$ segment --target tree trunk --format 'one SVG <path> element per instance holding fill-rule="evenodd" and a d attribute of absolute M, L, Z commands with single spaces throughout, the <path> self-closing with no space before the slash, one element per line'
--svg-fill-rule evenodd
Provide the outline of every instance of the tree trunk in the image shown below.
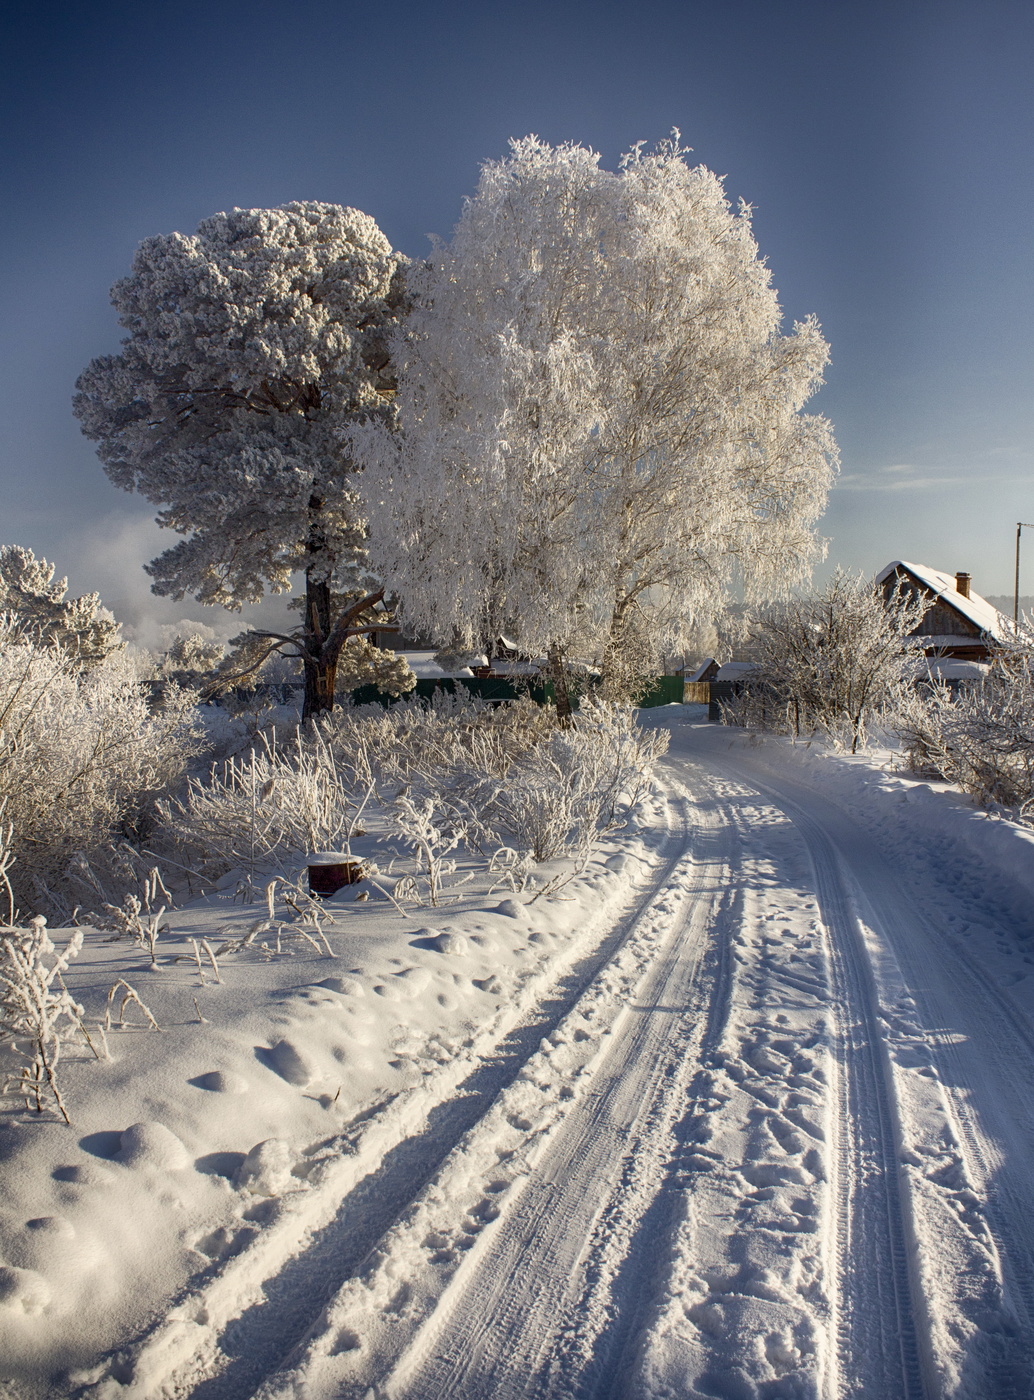
<path fill-rule="evenodd" d="M 304 647 L 304 673 L 305 685 L 302 718 L 303 723 L 321 714 L 328 713 L 333 710 L 338 651 L 329 656 L 326 643 L 332 627 L 331 610 L 331 593 L 329 581 L 313 579 L 311 568 L 306 574 L 306 595 L 303 643 Z"/>
<path fill-rule="evenodd" d="M 376 631 L 376 625 L 362 625 L 362 616 L 383 599 L 383 589 L 366 595 L 345 608 L 335 619 L 332 615 L 332 595 L 329 582 L 314 579 L 307 574 L 306 611 L 302 643 L 305 672 L 305 687 L 302 722 L 331 711 L 334 707 L 336 676 L 341 650 L 350 636 Z"/>
<path fill-rule="evenodd" d="M 302 723 L 333 710 L 337 665 L 320 658 L 313 665 L 306 661 L 305 670 L 305 685 L 302 718 Z"/>
<path fill-rule="evenodd" d="M 554 686 L 555 699 L 558 722 L 565 727 L 571 725 L 573 709 L 568 682 L 568 678 L 561 648 L 556 644 L 549 648 L 547 655 L 549 674 Z"/>

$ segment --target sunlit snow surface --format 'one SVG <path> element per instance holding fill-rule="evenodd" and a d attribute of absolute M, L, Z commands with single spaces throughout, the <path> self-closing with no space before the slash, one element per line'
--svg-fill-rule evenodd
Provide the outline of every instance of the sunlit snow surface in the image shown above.
<path fill-rule="evenodd" d="M 300 942 L 224 955 L 201 982 L 189 939 L 239 937 L 263 912 L 223 891 L 172 913 L 157 958 L 93 932 L 68 981 L 94 1024 L 116 977 L 133 985 L 160 1024 L 110 1031 L 111 1062 L 70 1050 L 62 1070 L 73 1127 L 7 1106 L 0 1127 L 0 1341 L 7 1397 L 330 1396 L 557 1396 L 1016 1395 L 1029 1384 L 1034 1130 L 1025 1087 L 1034 1071 L 1034 967 L 1030 947 L 1034 837 L 1014 824 L 979 813 L 951 792 L 883 770 L 888 754 L 852 760 L 703 724 L 697 707 L 670 707 L 643 717 L 674 730 L 661 784 L 634 827 L 606 840 L 585 876 L 548 901 L 467 884 L 453 904 L 399 915 L 381 895 L 334 897 L 329 957 Z"/>

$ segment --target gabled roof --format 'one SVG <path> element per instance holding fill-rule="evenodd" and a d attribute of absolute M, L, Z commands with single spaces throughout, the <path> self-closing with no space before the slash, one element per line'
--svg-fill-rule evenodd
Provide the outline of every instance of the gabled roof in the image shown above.
<path fill-rule="evenodd" d="M 719 668 L 715 659 L 710 657 L 704 659 L 692 673 L 684 672 L 684 679 L 689 682 L 698 682 L 703 681 L 707 672 L 713 668 L 717 671 Z"/>
<path fill-rule="evenodd" d="M 984 598 L 971 590 L 969 596 L 965 597 L 957 591 L 955 576 L 926 566 L 903 561 L 892 561 L 877 576 L 875 581 L 877 585 L 881 584 L 899 569 L 905 570 L 934 593 L 938 599 L 972 622 L 979 630 L 995 640 L 1004 641 L 1012 630 L 1011 622 Z"/>

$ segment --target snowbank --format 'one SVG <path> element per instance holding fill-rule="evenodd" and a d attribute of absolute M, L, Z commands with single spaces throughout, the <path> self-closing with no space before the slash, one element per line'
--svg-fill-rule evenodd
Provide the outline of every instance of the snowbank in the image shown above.
<path fill-rule="evenodd" d="M 402 916 L 377 889 L 349 887 L 327 902 L 329 955 L 304 939 L 261 930 L 239 951 L 229 950 L 264 922 L 265 904 L 240 904 L 229 887 L 165 916 L 154 967 L 146 950 L 92 929 L 66 980 L 99 1049 L 108 991 L 120 979 L 135 989 L 161 1029 L 150 1029 L 137 1003 L 129 1001 L 118 1025 L 122 988 L 114 995 L 109 1059 L 95 1059 L 85 1046 L 67 1048 L 60 1067 L 72 1127 L 52 1115 L 29 1114 L 11 1097 L 0 1116 L 0 1355 L 18 1396 L 65 1394 L 69 1384 L 94 1386 L 97 1396 L 126 1393 L 102 1355 L 139 1337 L 173 1300 L 207 1290 L 213 1328 L 298 1249 L 301 1238 L 331 1217 L 342 1194 L 428 1118 L 541 995 L 597 945 L 656 858 L 657 835 L 646 828 L 605 841 L 587 870 L 555 900 L 494 891 L 483 873 L 461 889 L 462 898 Z M 159 1372 L 176 1352 L 201 1343 L 175 1312 L 157 1349 Z M 159 1394 L 159 1382 L 144 1365 L 138 1372 L 141 1396 Z M 216 953 L 217 971 L 203 950 L 202 939 Z M 60 948 L 72 931 L 54 930 Z"/>

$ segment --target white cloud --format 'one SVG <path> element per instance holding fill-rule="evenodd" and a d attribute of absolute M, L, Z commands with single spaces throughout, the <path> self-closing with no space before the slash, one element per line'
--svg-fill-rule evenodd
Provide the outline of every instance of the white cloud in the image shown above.
<path fill-rule="evenodd" d="M 942 472 L 908 463 L 899 463 L 871 469 L 865 472 L 847 472 L 839 478 L 834 489 L 861 492 L 918 491 L 957 485 L 973 485 L 973 475 L 955 472 Z M 983 482 L 999 479 L 982 473 L 979 478 Z"/>
<path fill-rule="evenodd" d="M 121 621 L 126 639 L 143 648 L 157 648 L 168 644 L 170 631 L 198 630 L 222 642 L 254 623 L 285 625 L 287 597 L 273 597 L 237 613 L 216 607 L 204 607 L 192 599 L 175 600 L 156 596 L 150 590 L 151 580 L 142 567 L 175 541 L 170 532 L 161 530 L 148 516 L 122 511 L 111 512 L 67 535 L 56 563 L 58 575 L 68 574 L 70 593 L 99 592 L 104 605 Z"/>

